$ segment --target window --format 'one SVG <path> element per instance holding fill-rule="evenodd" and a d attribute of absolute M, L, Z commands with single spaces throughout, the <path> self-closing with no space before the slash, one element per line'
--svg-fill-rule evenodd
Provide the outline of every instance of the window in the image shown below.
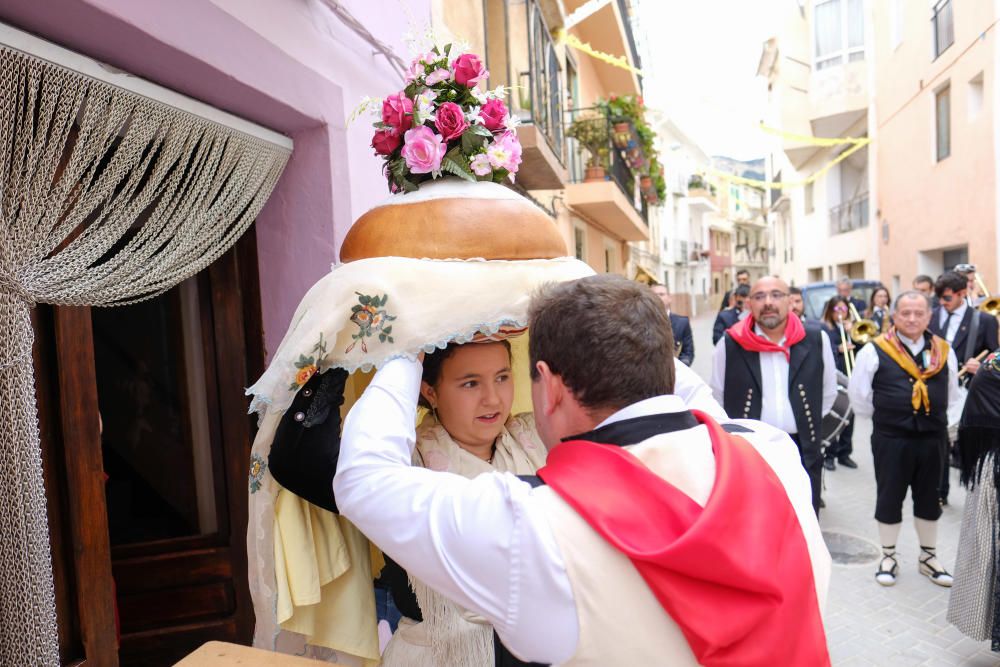
<path fill-rule="evenodd" d="M 605 273 L 611 273 L 617 271 L 617 265 L 615 249 L 610 246 L 605 246 Z"/>
<path fill-rule="evenodd" d="M 980 72 L 968 82 L 968 120 L 974 120 L 979 116 L 983 106 L 984 94 L 984 81 L 983 72 Z"/>
<path fill-rule="evenodd" d="M 583 229 L 579 227 L 574 227 L 574 247 L 576 260 L 585 261 L 584 257 L 585 253 L 585 233 Z"/>
<path fill-rule="evenodd" d="M 903 39 L 904 11 L 904 0 L 891 0 L 890 11 L 891 11 L 890 22 L 890 32 L 891 48 L 894 50 L 900 46 Z"/>
<path fill-rule="evenodd" d="M 936 133 L 936 158 L 938 162 L 950 156 L 950 86 L 945 86 L 936 93 L 935 98 Z"/>
<path fill-rule="evenodd" d="M 815 209 L 814 202 L 814 182 L 810 181 L 804 188 L 804 210 L 805 214 L 809 214 L 813 213 Z"/>
<path fill-rule="evenodd" d="M 864 60 L 864 0 L 816 0 L 814 7 L 814 65 L 817 70 L 840 65 L 846 62 Z"/>
<path fill-rule="evenodd" d="M 934 5 L 933 10 L 932 24 L 934 41 L 934 59 L 938 57 L 948 48 L 954 43 L 954 32 L 953 13 L 951 0 L 941 0 Z"/>

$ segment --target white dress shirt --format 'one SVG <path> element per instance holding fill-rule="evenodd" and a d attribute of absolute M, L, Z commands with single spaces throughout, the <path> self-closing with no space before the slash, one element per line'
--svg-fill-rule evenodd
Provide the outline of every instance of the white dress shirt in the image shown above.
<path fill-rule="evenodd" d="M 960 325 L 968 308 L 968 305 L 964 300 L 959 306 L 951 315 L 951 320 L 948 321 L 949 312 L 942 306 L 939 318 L 939 328 L 943 329 L 947 321 L 949 327 L 944 332 L 944 337 L 947 342 L 952 345 L 959 330 Z"/>
<path fill-rule="evenodd" d="M 848 386 L 848 394 L 853 410 L 857 415 L 871 417 L 874 411 L 872 381 L 879 367 L 879 357 L 874 344 L 864 345 L 856 357 L 856 364 L 853 370 Z M 961 398 L 957 377 L 957 366 L 954 352 L 950 351 L 946 362 L 949 376 L 948 391 L 948 406 L 950 410 Z M 923 337 L 913 340 L 896 331 L 899 338 L 914 355 L 920 354 L 926 345 Z"/>
<path fill-rule="evenodd" d="M 760 420 L 790 434 L 794 434 L 798 431 L 789 396 L 789 362 L 783 352 L 759 352 L 762 384 L 761 409 Z M 823 370 L 822 415 L 826 415 L 832 408 L 837 396 L 836 366 L 828 336 L 821 332 Z M 724 390 L 726 370 L 726 355 L 725 336 L 718 341 L 714 351 L 711 389 L 716 400 L 724 406 Z M 759 325 L 755 325 L 755 334 L 767 339 Z M 778 345 L 785 345 L 786 340 L 782 336 Z"/>
<path fill-rule="evenodd" d="M 519 657 L 554 665 L 567 660 L 576 652 L 579 628 L 573 594 L 562 556 L 543 510 L 529 484 L 508 473 L 485 474 L 472 479 L 449 473 L 409 466 L 415 441 L 415 420 L 422 368 L 419 363 L 398 358 L 385 364 L 351 410 L 344 423 L 339 462 L 333 485 L 341 513 L 411 574 L 472 613 L 482 616 L 495 628 L 506 646 Z M 810 544 L 823 544 L 810 503 L 809 487 L 794 446 L 785 434 L 754 421 L 736 421 L 751 431 L 739 434 L 760 452 L 785 485 Z M 605 420 L 602 425 L 637 416 L 686 410 L 681 398 L 668 394 L 632 404 Z M 681 471 L 695 453 L 704 454 L 704 436 L 680 430 L 670 453 Z M 700 462 L 695 470 L 703 476 L 711 473 Z"/>

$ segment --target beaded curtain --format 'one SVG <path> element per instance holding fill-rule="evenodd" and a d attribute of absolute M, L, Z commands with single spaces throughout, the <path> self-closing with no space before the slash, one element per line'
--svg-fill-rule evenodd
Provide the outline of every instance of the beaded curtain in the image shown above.
<path fill-rule="evenodd" d="M 0 665 L 59 665 L 53 584 L 32 361 L 33 332 L 29 313 L 35 303 L 86 306 L 117 306 L 153 298 L 204 268 L 226 251 L 251 224 L 273 189 L 289 158 L 290 150 L 0 44 L 0 528 Z"/>

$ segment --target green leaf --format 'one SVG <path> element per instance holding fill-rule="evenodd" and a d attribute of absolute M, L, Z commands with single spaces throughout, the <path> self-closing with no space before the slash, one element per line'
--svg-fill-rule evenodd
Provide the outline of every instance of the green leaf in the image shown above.
<path fill-rule="evenodd" d="M 445 45 L 444 50 L 444 54 L 446 57 L 450 55 L 451 47 L 452 49 L 452 44 L 450 43 Z"/>
<path fill-rule="evenodd" d="M 384 333 L 387 334 L 391 334 L 392 330 L 392 326 L 391 325 L 384 328 Z"/>
<path fill-rule="evenodd" d="M 359 296 L 359 301 L 362 306 L 366 306 L 371 304 L 371 297 L 364 295 Z"/>
<path fill-rule="evenodd" d="M 487 138 L 493 138 L 493 133 L 489 129 L 482 125 L 478 124 L 474 124 L 468 129 L 475 134 Z"/>
<path fill-rule="evenodd" d="M 494 170 L 492 178 L 493 182 L 501 183 L 509 176 L 509 171 L 502 168 L 498 168 Z"/>
<path fill-rule="evenodd" d="M 386 335 L 380 333 L 379 336 L 379 338 L 380 342 L 385 343 L 386 341 Z"/>
<path fill-rule="evenodd" d="M 441 170 L 464 179 L 468 181 L 475 182 L 476 178 L 469 167 L 467 159 L 460 155 L 453 157 L 447 156 L 442 161 Z"/>
<path fill-rule="evenodd" d="M 401 178 L 397 180 L 397 184 L 406 192 L 413 192 L 418 190 L 418 186 L 411 181 L 405 178 Z"/>
<path fill-rule="evenodd" d="M 384 294 L 381 299 L 380 306 L 380 307 L 385 305 L 386 304 L 388 299 L 388 295 Z"/>

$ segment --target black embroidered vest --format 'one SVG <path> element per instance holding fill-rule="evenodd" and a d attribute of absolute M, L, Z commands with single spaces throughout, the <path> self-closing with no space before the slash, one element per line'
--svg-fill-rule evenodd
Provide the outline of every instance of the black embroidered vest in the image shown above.
<path fill-rule="evenodd" d="M 807 328 L 805 337 L 791 348 L 789 364 L 788 393 L 802 450 L 803 462 L 808 466 L 820 457 L 822 414 L 823 376 L 822 332 L 815 328 Z M 762 412 L 762 375 L 759 353 L 747 351 L 727 334 L 724 339 L 726 347 L 726 368 L 724 382 L 723 407 L 731 418 L 760 419 Z"/>
<path fill-rule="evenodd" d="M 947 368 L 943 369 L 934 376 L 926 381 L 930 398 L 930 415 L 925 414 L 923 408 L 914 411 L 911 401 L 914 379 L 880 348 L 875 346 L 880 364 L 873 378 L 873 426 L 875 431 L 887 434 L 900 435 L 942 432 L 947 430 L 948 381 L 949 373 Z M 913 357 L 919 367 L 923 369 L 923 353 Z M 928 331 L 925 335 L 926 350 L 930 349 L 931 335 Z"/>

